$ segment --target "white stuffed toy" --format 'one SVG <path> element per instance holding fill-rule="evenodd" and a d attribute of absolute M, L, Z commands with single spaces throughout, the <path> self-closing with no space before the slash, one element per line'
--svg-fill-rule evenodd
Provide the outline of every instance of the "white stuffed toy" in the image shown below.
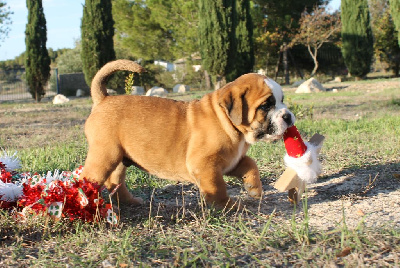
<path fill-rule="evenodd" d="M 284 158 L 284 161 L 287 168 L 275 184 L 274 187 L 280 191 L 289 191 L 289 200 L 293 203 L 297 203 L 299 202 L 306 187 L 306 184 L 314 183 L 319 175 L 321 174 L 321 164 L 318 159 L 318 157 L 324 138 L 322 135 L 316 134 L 311 138 L 309 142 L 304 142 L 295 125 L 286 130 L 283 139 L 284 139 L 285 147 L 287 152 Z"/>

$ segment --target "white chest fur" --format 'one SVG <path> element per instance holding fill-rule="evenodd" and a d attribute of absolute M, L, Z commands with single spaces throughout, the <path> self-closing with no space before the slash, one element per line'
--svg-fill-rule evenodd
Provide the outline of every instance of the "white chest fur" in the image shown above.
<path fill-rule="evenodd" d="M 244 155 L 246 153 L 245 150 L 247 148 L 246 143 L 244 139 L 242 139 L 239 144 L 238 147 L 236 154 L 228 167 L 223 170 L 223 173 L 226 174 L 226 173 L 231 171 L 232 170 L 236 167 L 238 163 Z"/>

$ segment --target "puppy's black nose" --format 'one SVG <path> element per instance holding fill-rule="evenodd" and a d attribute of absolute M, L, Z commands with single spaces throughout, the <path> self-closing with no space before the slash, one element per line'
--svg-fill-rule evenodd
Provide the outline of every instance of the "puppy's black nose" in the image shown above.
<path fill-rule="evenodd" d="M 288 126 L 291 126 L 292 124 L 292 118 L 290 113 L 285 113 L 284 115 L 283 113 L 282 119 L 286 122 Z"/>

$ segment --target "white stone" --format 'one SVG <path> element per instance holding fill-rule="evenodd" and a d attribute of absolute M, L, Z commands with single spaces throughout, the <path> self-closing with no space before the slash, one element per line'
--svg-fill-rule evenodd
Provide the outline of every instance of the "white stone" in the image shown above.
<path fill-rule="evenodd" d="M 262 75 L 266 76 L 266 70 L 262 69 L 258 69 L 260 70 L 257 70 L 257 73 Z"/>
<path fill-rule="evenodd" d="M 190 87 L 187 85 L 182 84 L 178 84 L 173 87 L 173 92 L 176 93 L 183 93 L 188 92 L 190 91 Z"/>
<path fill-rule="evenodd" d="M 334 77 L 336 78 L 332 81 L 337 82 L 342 82 L 342 81 L 341 77 Z"/>
<path fill-rule="evenodd" d="M 325 91 L 327 90 L 322 86 L 323 85 L 314 78 L 311 78 L 301 84 L 297 89 L 295 92 L 296 93 L 309 93 Z"/>
<path fill-rule="evenodd" d="M 342 78 L 340 77 L 335 77 L 334 79 L 328 82 L 329 83 L 341 83 L 342 82 Z"/>
<path fill-rule="evenodd" d="M 154 86 L 156 87 L 153 87 L 147 91 L 146 96 L 153 96 L 162 97 L 166 97 L 168 93 L 167 90 L 161 87 Z"/>
<path fill-rule="evenodd" d="M 85 92 L 81 89 L 77 89 L 76 93 L 76 97 L 83 97 L 85 94 Z"/>
<path fill-rule="evenodd" d="M 338 91 L 338 89 L 334 88 L 332 90 L 333 93 L 337 93 Z"/>
<path fill-rule="evenodd" d="M 117 92 L 115 90 L 111 89 L 107 89 L 107 93 L 110 95 L 117 95 Z"/>
<path fill-rule="evenodd" d="M 52 103 L 55 105 L 62 104 L 69 102 L 69 99 L 65 96 L 61 94 L 57 94 L 53 99 Z"/>
<path fill-rule="evenodd" d="M 192 67 L 194 71 L 195 72 L 196 72 L 200 71 L 202 66 L 200 65 L 192 65 Z"/>
<path fill-rule="evenodd" d="M 139 86 L 132 86 L 131 96 L 132 95 L 144 95 L 145 91 L 143 87 Z"/>

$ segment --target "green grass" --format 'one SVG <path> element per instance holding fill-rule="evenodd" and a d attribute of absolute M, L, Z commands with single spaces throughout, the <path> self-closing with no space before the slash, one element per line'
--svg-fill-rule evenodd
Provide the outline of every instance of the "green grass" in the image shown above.
<path fill-rule="evenodd" d="M 16 221 L 7 211 L 0 211 L 0 267 L 107 267 L 170 267 L 174 266 L 197 267 L 221 267 L 244 266 L 255 267 L 296 266 L 300 267 L 349 266 L 399 266 L 400 230 L 389 223 L 386 227 L 372 228 L 365 225 L 365 217 L 361 217 L 357 227 L 349 228 L 343 208 L 343 215 L 337 215 L 338 223 L 334 228 L 323 230 L 311 225 L 308 198 L 296 208 L 290 208 L 285 211 L 278 207 L 266 213 L 259 209 L 248 209 L 227 213 L 205 207 L 195 187 L 188 184 L 177 185 L 173 182 L 159 179 L 134 168 L 129 168 L 127 183 L 130 189 L 146 201 L 145 206 L 137 208 L 121 207 L 121 222 L 116 226 L 109 226 L 105 223 L 62 222 L 52 222 L 45 218 L 33 218 L 23 223 Z M 333 178 L 344 171 L 364 171 L 368 174 L 383 173 L 389 164 L 395 170 L 400 170 L 400 123 L 399 86 L 389 86 L 374 92 L 385 80 L 347 83 L 356 86 L 366 86 L 370 91 L 363 88 L 351 88 L 335 93 L 330 92 L 307 95 L 287 94 L 301 109 L 312 108 L 313 115 L 299 120 L 296 124 L 304 139 L 308 139 L 315 133 L 321 133 L 326 137 L 322 153 L 325 173 L 324 178 Z M 83 122 L 90 112 L 90 99 L 76 99 L 65 105 L 55 107 L 49 103 L 36 104 L 30 103 L 0 104 L 0 143 L 2 148 L 9 150 L 18 150 L 24 171 L 36 171 L 42 173 L 56 169 L 71 170 L 84 163 L 87 147 L 83 131 Z M 251 147 L 248 154 L 257 161 L 264 185 L 268 185 L 284 171 L 283 158 L 285 151 L 282 141 L 274 143 L 259 143 Z M 192 94 L 172 96 L 178 99 L 196 99 L 207 92 L 196 92 Z M 231 188 L 240 191 L 242 183 L 234 178 L 226 178 Z M 182 188 L 181 194 L 168 190 L 169 186 Z"/>
<path fill-rule="evenodd" d="M 396 106 L 400 106 L 400 99 L 395 99 L 394 96 L 390 102 L 390 105 Z"/>
<path fill-rule="evenodd" d="M 110 228 L 101 224 L 91 225 L 77 222 L 72 224 L 65 223 L 49 224 L 42 220 L 43 227 L 35 221 L 22 227 L 12 227 L 16 241 L 4 248 L 4 254 L 11 253 L 4 264 L 22 264 L 35 267 L 60 267 L 64 265 L 89 267 L 110 264 L 114 266 L 142 266 L 146 267 L 159 266 L 245 266 L 251 264 L 255 266 L 289 266 L 293 265 L 308 266 L 320 266 L 332 262 L 338 265 L 351 265 L 362 260 L 358 254 L 364 254 L 365 258 L 400 250 L 400 233 L 396 230 L 374 230 L 364 229 L 362 223 L 355 230 L 350 230 L 344 225 L 328 232 L 319 232 L 311 229 L 306 223 L 307 217 L 300 224 L 293 219 L 290 226 L 283 225 L 276 221 L 274 214 L 260 216 L 254 215 L 250 222 L 247 215 L 239 214 L 234 217 L 212 212 L 201 216 L 196 220 L 182 224 L 166 225 L 155 218 L 151 226 L 144 224 L 122 224 L 116 228 Z M 2 226 L 8 229 L 18 223 L 10 221 Z M 346 249 L 350 251 L 348 256 L 337 257 Z"/>
<path fill-rule="evenodd" d="M 27 150 L 21 150 L 18 154 L 21 159 L 23 159 L 22 164 L 22 170 L 29 171 L 35 171 L 41 173 L 48 171 L 52 171 L 56 169 L 63 170 L 73 170 L 79 166 L 79 165 L 84 163 L 85 157 L 87 151 L 87 147 L 82 140 L 81 143 L 64 143 L 38 148 L 34 148 Z"/>

